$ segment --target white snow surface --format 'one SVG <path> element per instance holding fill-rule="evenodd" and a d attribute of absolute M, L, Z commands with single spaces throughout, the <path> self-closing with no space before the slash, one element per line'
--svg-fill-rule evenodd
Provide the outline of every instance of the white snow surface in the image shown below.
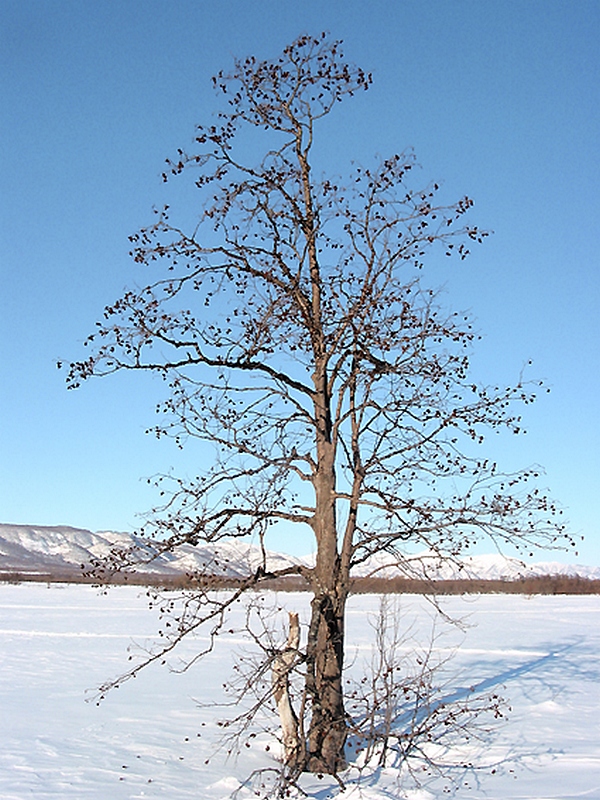
<path fill-rule="evenodd" d="M 107 800 L 149 798 L 226 800 L 252 770 L 277 765 L 265 734 L 257 736 L 235 761 L 214 752 L 219 730 L 215 722 L 228 711 L 209 705 L 223 699 L 222 684 L 229 678 L 234 655 L 248 646 L 240 634 L 223 635 L 211 654 L 180 675 L 161 665 L 150 666 L 99 705 L 87 701 L 101 682 L 127 669 L 128 649 L 147 646 L 156 632 L 157 619 L 140 587 L 116 587 L 105 594 L 89 586 L 30 583 L 16 585 L 0 583 L 0 799 L 5 800 Z M 600 596 L 545 596 L 483 595 L 444 598 L 444 611 L 469 623 L 464 633 L 455 628 L 433 645 L 442 657 L 455 645 L 459 649 L 448 667 L 446 691 L 459 696 L 466 686 L 497 691 L 509 700 L 513 710 L 471 754 L 477 769 L 465 772 L 453 797 L 486 800 L 563 800 L 600 798 Z M 346 792 L 332 779 L 303 776 L 301 786 L 310 800 L 391 800 L 434 800 L 445 795 L 441 784 L 425 778 L 420 789 L 406 783 L 398 771 L 387 767 L 357 782 L 354 772 L 345 773 Z M 381 602 L 377 596 L 361 595 L 350 598 L 347 617 L 347 663 L 352 674 L 371 656 L 372 620 Z M 431 607 L 424 598 L 402 595 L 389 610 L 408 626 L 415 641 L 427 646 Z M 265 594 L 265 602 L 299 612 L 305 636 L 309 594 Z M 183 656 L 190 657 L 206 641 L 202 635 L 184 645 Z M 239 800 L 254 798 L 250 788 L 241 788 Z M 237 613 L 239 623 L 245 614 L 241 605 Z"/>
<path fill-rule="evenodd" d="M 63 526 L 54 527 L 0 524 L 0 571 L 18 571 L 26 573 L 41 573 L 59 570 L 81 570 L 82 565 L 87 566 L 95 559 L 106 557 L 113 548 L 127 549 L 135 546 L 139 558 L 143 559 L 154 552 L 151 543 L 128 533 L 106 532 L 93 533 L 87 530 Z M 556 562 L 527 563 L 498 554 L 465 556 L 452 562 L 442 562 L 433 554 L 425 552 L 407 557 L 400 566 L 396 558 L 385 553 L 375 555 L 355 569 L 354 574 L 358 576 L 372 575 L 389 578 L 396 576 L 436 579 L 475 578 L 489 579 L 526 577 L 533 575 L 568 575 L 600 580 L 600 566 L 568 565 Z M 170 575 L 199 572 L 236 577 L 246 576 L 254 572 L 264 559 L 260 548 L 241 540 L 230 540 L 211 545 L 181 545 L 175 551 L 158 555 L 147 563 L 139 564 L 140 571 Z M 267 569 L 275 570 L 303 563 L 311 564 L 311 556 L 303 559 L 269 551 L 267 555 Z"/>

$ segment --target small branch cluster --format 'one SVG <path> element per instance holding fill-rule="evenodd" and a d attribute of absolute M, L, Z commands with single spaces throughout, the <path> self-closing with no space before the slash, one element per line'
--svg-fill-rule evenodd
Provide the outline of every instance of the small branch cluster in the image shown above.
<path fill-rule="evenodd" d="M 434 624 L 429 642 L 415 644 L 396 603 L 385 595 L 381 601 L 379 613 L 373 625 L 375 640 L 371 662 L 364 676 L 358 680 L 347 678 L 348 709 L 352 719 L 352 738 L 349 749 L 353 750 L 359 771 L 366 776 L 375 772 L 380 767 L 394 767 L 419 786 L 426 778 L 437 777 L 452 781 L 452 774 L 476 768 L 475 764 L 488 741 L 493 725 L 510 711 L 504 699 L 496 692 L 486 692 L 473 685 L 458 689 L 455 684 L 456 678 L 448 669 L 455 652 L 440 646 L 440 637 Z"/>

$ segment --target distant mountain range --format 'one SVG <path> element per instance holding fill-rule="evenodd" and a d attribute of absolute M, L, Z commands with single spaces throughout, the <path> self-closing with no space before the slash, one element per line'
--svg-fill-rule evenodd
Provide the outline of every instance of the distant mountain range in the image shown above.
<path fill-rule="evenodd" d="M 182 545 L 174 552 L 158 554 L 149 541 L 128 533 L 90 531 L 66 526 L 37 526 L 0 524 L 0 575 L 19 574 L 23 576 L 78 576 L 93 563 L 108 556 L 116 548 L 124 552 L 132 548 L 140 561 L 135 571 L 157 577 L 175 577 L 198 572 L 238 579 L 251 574 L 263 563 L 260 547 L 237 540 L 231 540 L 209 545 Z M 383 553 L 372 557 L 354 571 L 356 577 L 375 576 L 381 578 L 409 577 L 447 580 L 462 579 L 496 580 L 549 575 L 569 576 L 600 580 L 600 568 L 551 562 L 528 563 L 498 554 L 466 556 L 451 563 L 441 561 L 429 552 L 410 556 L 401 565 L 394 563 L 390 555 Z M 267 555 L 267 569 L 271 571 L 302 564 L 310 566 L 312 557 L 298 558 L 270 551 Z"/>

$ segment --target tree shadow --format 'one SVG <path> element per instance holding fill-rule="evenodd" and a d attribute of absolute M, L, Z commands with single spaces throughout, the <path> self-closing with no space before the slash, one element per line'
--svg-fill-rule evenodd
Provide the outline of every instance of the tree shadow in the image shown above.
<path fill-rule="evenodd" d="M 491 659 L 464 660 L 454 679 L 445 682 L 445 690 L 436 697 L 434 703 L 418 713 L 425 715 L 441 705 L 452 708 L 492 693 L 505 691 L 518 684 L 519 694 L 530 698 L 539 695 L 539 700 L 554 698 L 567 691 L 568 685 L 574 682 L 580 686 L 586 683 L 597 684 L 600 680 L 600 668 L 597 651 L 583 636 L 575 636 L 565 641 L 543 643 L 535 648 L 541 654 L 526 658 L 528 651 L 524 651 L 525 660 L 519 658 L 519 649 L 505 648 L 509 656 Z M 342 794 L 350 800 L 366 797 L 388 798 L 398 800 L 412 785 L 433 792 L 434 796 L 453 796 L 468 784 L 471 789 L 482 789 L 484 780 L 492 774 L 513 773 L 526 767 L 526 761 L 559 752 L 550 744 L 536 746 L 511 734 L 510 742 L 493 723 L 477 733 L 479 758 L 472 752 L 470 760 L 447 766 L 444 774 L 432 770 L 430 774 L 414 775 L 402 753 L 371 769 L 358 769 L 352 765 L 342 777 L 347 791 Z M 316 779 L 312 778 L 302 782 L 303 795 L 314 800 L 329 800 L 340 795 L 341 789 L 330 777 L 323 777 L 322 782 L 327 785 L 315 786 Z M 395 724 L 399 726 L 415 723 L 414 711 L 399 709 Z M 466 674 L 479 677 L 468 684 L 460 679 Z"/>
<path fill-rule="evenodd" d="M 482 673 L 494 666 L 494 672 L 468 687 L 459 687 L 451 694 L 447 696 L 447 700 L 461 700 L 470 689 L 480 693 L 491 690 L 500 686 L 507 686 L 525 677 L 529 684 L 533 683 L 556 696 L 565 690 L 565 685 L 568 681 L 587 682 L 598 682 L 600 678 L 600 668 L 597 650 L 588 644 L 585 636 L 575 636 L 562 643 L 543 642 L 535 648 L 546 652 L 515 665 L 511 661 L 518 657 L 518 649 L 511 651 L 515 655 L 510 659 L 506 658 L 502 661 L 481 660 L 465 662 L 461 671 L 467 671 L 471 674 Z M 522 688 L 528 688 L 526 683 Z"/>

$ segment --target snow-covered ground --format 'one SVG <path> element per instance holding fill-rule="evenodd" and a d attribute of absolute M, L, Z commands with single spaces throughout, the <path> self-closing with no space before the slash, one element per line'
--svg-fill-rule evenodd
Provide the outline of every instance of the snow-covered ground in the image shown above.
<path fill-rule="evenodd" d="M 224 637 L 216 651 L 184 674 L 174 674 L 164 667 L 153 666 L 109 696 L 100 706 L 84 701 L 102 681 L 126 669 L 129 644 L 148 642 L 156 630 L 156 621 L 140 588 L 120 587 L 103 596 L 90 586 L 0 585 L 0 799 L 11 800 L 163 798 L 220 800 L 228 797 L 250 771 L 273 763 L 261 735 L 235 762 L 213 754 L 221 710 L 198 707 L 221 697 L 221 686 L 229 676 L 233 655 L 244 644 L 238 634 Z M 461 644 L 450 670 L 450 690 L 472 685 L 495 689 L 510 700 L 513 711 L 479 752 L 480 772 L 466 773 L 456 797 L 495 800 L 600 798 L 600 596 L 571 597 L 486 595 L 444 599 L 444 607 L 455 616 L 469 616 L 470 627 L 437 642 L 444 652 L 453 642 Z M 397 771 L 384 769 L 358 787 L 351 775 L 344 794 L 332 780 L 308 776 L 302 786 L 312 800 L 342 796 L 345 800 L 396 798 L 428 800 L 443 796 L 440 785 L 425 783 L 421 789 L 399 786 Z M 348 659 L 357 670 L 368 655 L 372 633 L 369 621 L 378 611 L 379 597 L 357 596 L 351 599 L 348 615 Z M 406 596 L 399 598 L 400 611 L 415 623 L 414 636 L 428 638 L 429 606 L 422 598 Z M 277 599 L 306 618 L 308 595 L 289 594 Z M 244 790 L 241 799 L 253 796 Z"/>

